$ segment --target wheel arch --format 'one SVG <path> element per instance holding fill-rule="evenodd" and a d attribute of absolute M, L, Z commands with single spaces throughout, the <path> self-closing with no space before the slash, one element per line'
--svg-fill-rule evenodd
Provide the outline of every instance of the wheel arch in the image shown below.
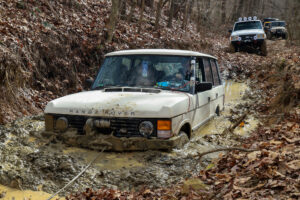
<path fill-rule="evenodd" d="M 186 133 L 189 139 L 191 138 L 191 135 L 192 131 L 190 123 L 187 122 L 183 124 L 179 130 L 179 133 L 182 131 Z"/>

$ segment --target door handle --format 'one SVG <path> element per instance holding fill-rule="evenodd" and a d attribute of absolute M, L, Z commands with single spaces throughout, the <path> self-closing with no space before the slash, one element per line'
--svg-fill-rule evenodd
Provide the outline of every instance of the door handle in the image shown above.
<path fill-rule="evenodd" d="M 208 102 L 210 102 L 211 98 L 212 97 L 208 97 Z"/>
<path fill-rule="evenodd" d="M 216 93 L 216 98 L 218 98 L 218 93 Z"/>

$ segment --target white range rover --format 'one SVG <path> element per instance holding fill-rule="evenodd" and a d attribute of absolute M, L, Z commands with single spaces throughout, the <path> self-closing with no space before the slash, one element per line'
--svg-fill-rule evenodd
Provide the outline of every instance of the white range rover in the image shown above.
<path fill-rule="evenodd" d="M 250 18 L 244 17 L 246 18 L 239 18 L 239 21 L 235 23 L 233 29 L 228 32 L 231 32 L 230 41 L 230 52 L 236 52 L 242 50 L 251 50 L 258 51 L 261 55 L 266 56 L 267 54 L 266 35 L 263 28 L 261 21 L 259 19 L 258 21 L 256 17 L 253 18 L 249 17 Z"/>
<path fill-rule="evenodd" d="M 216 57 L 192 51 L 159 49 L 144 49 L 142 50 L 130 50 L 118 51 L 106 54 L 104 62 L 100 69 L 98 74 L 92 85 L 90 90 L 62 97 L 49 102 L 45 109 L 45 135 L 55 135 L 68 144 L 95 149 L 100 149 L 106 145 L 112 150 L 118 151 L 131 150 L 164 149 L 169 150 L 175 147 L 179 148 L 189 140 L 195 130 L 219 113 L 224 107 L 224 86 L 221 80 Z"/>

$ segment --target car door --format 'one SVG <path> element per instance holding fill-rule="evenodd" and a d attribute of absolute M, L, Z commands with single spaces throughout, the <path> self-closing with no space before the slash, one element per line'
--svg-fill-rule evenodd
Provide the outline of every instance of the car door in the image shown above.
<path fill-rule="evenodd" d="M 193 129 L 196 129 L 203 124 L 208 121 L 211 117 L 211 110 L 210 106 L 211 96 L 212 98 L 211 90 L 200 92 L 199 92 L 194 95 L 196 107 L 196 110 L 193 117 Z M 199 57 L 196 62 L 195 75 L 196 81 L 201 82 L 211 82 L 213 81 L 211 72 L 210 67 L 209 61 L 207 58 L 203 57 L 203 58 Z"/>
<path fill-rule="evenodd" d="M 223 109 L 224 99 L 224 87 L 222 84 L 220 75 L 217 62 L 215 59 L 210 58 L 210 62 L 211 70 L 213 78 L 213 87 L 211 93 L 212 95 L 210 109 L 211 107 L 211 114 L 213 115 L 217 113 L 218 115 L 220 111 L 221 110 Z"/>

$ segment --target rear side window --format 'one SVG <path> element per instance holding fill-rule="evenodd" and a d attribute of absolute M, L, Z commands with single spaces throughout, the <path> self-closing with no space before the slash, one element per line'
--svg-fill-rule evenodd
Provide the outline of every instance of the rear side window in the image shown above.
<path fill-rule="evenodd" d="M 211 59 L 210 62 L 211 60 L 211 66 L 213 75 L 214 85 L 217 86 L 221 84 L 220 82 L 220 78 L 218 73 L 217 64 L 215 60 Z"/>
<path fill-rule="evenodd" d="M 213 83 L 212 75 L 211 71 L 210 64 L 209 60 L 207 58 L 203 58 L 204 69 L 205 75 L 205 80 L 206 82 L 210 82 Z"/>

